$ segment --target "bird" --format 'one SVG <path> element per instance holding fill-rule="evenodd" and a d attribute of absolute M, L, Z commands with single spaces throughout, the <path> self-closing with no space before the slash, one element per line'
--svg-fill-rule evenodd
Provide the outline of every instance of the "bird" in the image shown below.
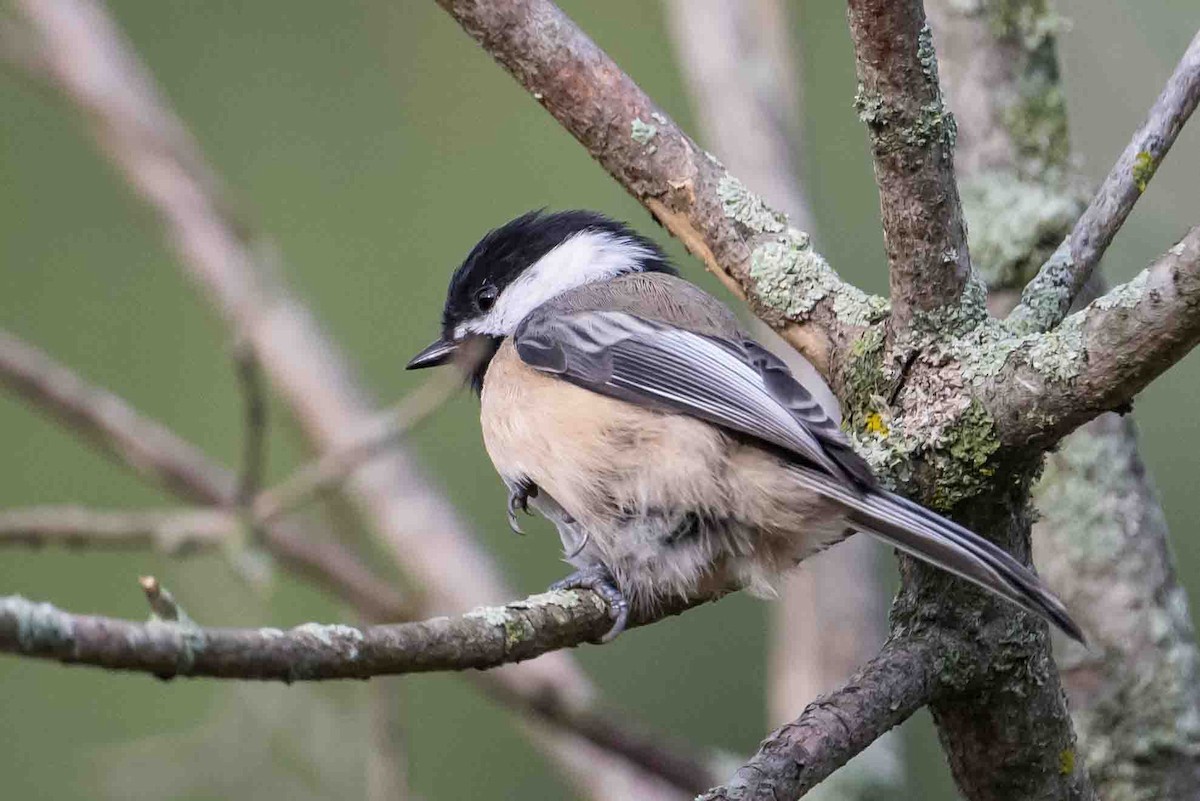
<path fill-rule="evenodd" d="M 450 277 L 439 338 L 412 358 L 406 369 L 434 368 L 473 353 L 465 370 L 479 398 L 483 444 L 508 492 L 507 518 L 518 533 L 517 513 L 531 507 L 554 524 L 573 572 L 550 589 L 592 589 L 606 601 L 613 621 L 604 642 L 624 631 L 632 610 L 649 612 L 671 597 L 694 598 L 735 589 L 770 598 L 783 575 L 801 561 L 857 532 L 864 532 L 1045 618 L 1080 643 L 1084 636 L 1061 603 L 1031 570 L 984 537 L 910 500 L 886 490 L 819 399 L 814 372 L 798 380 L 784 362 L 748 335 L 728 306 L 682 277 L 659 246 L 623 223 L 593 211 L 536 211 L 518 217 L 485 234 Z"/>

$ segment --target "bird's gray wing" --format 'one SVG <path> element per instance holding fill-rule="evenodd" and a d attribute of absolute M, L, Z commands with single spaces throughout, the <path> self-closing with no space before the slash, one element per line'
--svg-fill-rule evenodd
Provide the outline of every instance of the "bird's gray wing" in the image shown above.
<path fill-rule="evenodd" d="M 653 408 L 687 414 L 784 449 L 826 473 L 869 487 L 876 483 L 869 467 L 852 449 L 839 428 L 813 396 L 790 372 L 785 364 L 752 340 L 711 336 L 622 312 L 590 310 L 571 313 L 532 314 L 519 325 L 513 337 L 518 356 L 528 365 L 595 392 Z"/>

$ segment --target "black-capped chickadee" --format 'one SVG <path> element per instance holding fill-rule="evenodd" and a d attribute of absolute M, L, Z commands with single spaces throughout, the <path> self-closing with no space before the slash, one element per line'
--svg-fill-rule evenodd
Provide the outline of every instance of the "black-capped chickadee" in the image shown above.
<path fill-rule="evenodd" d="M 747 336 L 727 306 L 680 278 L 656 244 L 596 212 L 528 213 L 485 235 L 453 275 L 444 309 L 442 337 L 411 360 L 409 370 L 444 364 L 468 341 L 484 343 L 472 369 L 472 383 L 481 395 L 481 424 L 486 449 L 509 491 L 508 518 L 516 529 L 515 511 L 531 504 L 558 527 L 567 561 L 578 570 L 552 588 L 591 588 L 608 600 L 615 621 L 607 640 L 623 630 L 631 607 L 648 608 L 670 594 L 690 597 L 736 587 L 767 596 L 782 573 L 810 555 L 860 530 L 1049 619 L 1071 637 L 1082 640 L 1081 631 L 1037 577 L 1003 550 L 970 531 L 883 488 L 826 411 L 779 359 Z"/>

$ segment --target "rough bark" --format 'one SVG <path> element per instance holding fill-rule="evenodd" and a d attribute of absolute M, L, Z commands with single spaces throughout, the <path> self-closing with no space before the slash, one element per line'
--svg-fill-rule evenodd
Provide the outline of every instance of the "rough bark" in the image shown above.
<path fill-rule="evenodd" d="M 1012 313 L 1013 324 L 1027 330 L 1049 330 L 1065 317 L 1078 293 L 1082 290 L 1106 249 L 1145 189 L 1185 123 L 1200 101 L 1200 33 L 1197 33 L 1149 113 L 1147 120 L 1134 135 L 1071 232 L 1023 291 L 1020 305 Z"/>
<path fill-rule="evenodd" d="M 921 0 L 850 0 L 848 6 L 859 84 L 855 105 L 869 132 L 888 260 L 893 329 L 903 330 L 911 324 L 914 314 L 935 312 L 945 306 L 959 304 L 970 277 L 970 257 L 954 171 L 953 151 L 956 134 L 953 115 L 945 108 L 938 79 L 937 60 Z"/>
<path fill-rule="evenodd" d="M 1033 495 L 1041 516 L 1032 531 L 1036 563 L 1091 638 L 1088 650 L 1060 640 L 1056 648 L 1079 739 L 1079 750 L 1101 797 L 1115 799 L 1186 799 L 1200 786 L 1200 751 L 1196 743 L 1200 704 L 1195 637 L 1183 591 L 1175 578 L 1162 510 L 1138 452 L 1133 420 L 1106 413 L 1069 435 L 1051 456 Z M 1056 19 L 1049 7 L 1036 2 L 1018 16 L 1004 3 L 990 2 L 971 10 L 949 0 L 935 0 L 928 8 L 960 134 L 956 157 L 966 207 L 975 268 L 989 283 L 989 306 L 1000 318 L 1010 312 L 1021 287 L 1049 254 L 1046 243 L 1061 241 L 1086 203 L 1070 170 L 1073 163 L 1055 43 Z M 1091 298 L 1103 291 L 1095 279 Z"/>
<path fill-rule="evenodd" d="M 941 656 L 948 665 L 961 658 L 974 662 L 977 672 L 964 686 L 954 686 L 964 671 L 951 669 L 951 677 L 930 707 L 956 782 L 965 797 L 977 801 L 1030 801 L 1036 799 L 1092 799 L 1096 796 L 1082 762 L 1076 760 L 1076 742 L 1057 669 L 1051 657 L 1046 625 L 1027 616 L 1013 616 L 996 600 L 947 580 L 944 576 L 927 575 L 906 585 L 920 589 L 911 599 L 902 598 L 894 615 L 900 628 L 934 625 L 938 630 L 958 633 L 960 648 L 946 647 Z M 959 515 L 960 520 L 1028 561 L 1030 525 L 1027 481 L 1017 481 L 1008 497 L 990 498 Z M 907 570 L 929 571 L 912 563 Z"/>
<path fill-rule="evenodd" d="M 810 702 L 799 718 L 769 734 L 750 761 L 740 768 L 728 785 L 712 789 L 697 801 L 770 801 L 799 798 L 884 733 L 905 720 L 935 693 L 938 680 L 936 647 L 918 640 L 890 641 L 877 656 L 855 673 L 843 688 Z"/>
<path fill-rule="evenodd" d="M 1200 341 L 1200 227 L 1195 228 L 1130 282 L 1120 285 L 1064 320 L 1057 328 L 1035 341 L 1018 338 L 993 346 L 1010 350 L 996 376 L 981 391 L 994 418 L 1002 443 L 1018 448 L 1046 449 L 1070 432 L 1104 411 L 1128 409 L 1135 395 L 1186 354 Z"/>

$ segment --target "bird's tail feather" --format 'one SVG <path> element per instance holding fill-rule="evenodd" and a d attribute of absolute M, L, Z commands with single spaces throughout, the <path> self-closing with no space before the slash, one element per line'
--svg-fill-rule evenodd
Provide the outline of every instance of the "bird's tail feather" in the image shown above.
<path fill-rule="evenodd" d="M 849 521 L 856 527 L 881 539 L 913 556 L 965 579 L 1033 613 L 1044 617 L 1073 639 L 1084 643 L 1082 631 L 1071 618 L 1063 605 L 1045 586 L 1035 574 L 1002 549 L 966 528 L 900 496 L 880 490 L 857 491 L 840 484 L 837 480 L 804 468 L 804 480 L 820 493 L 837 501 L 847 509 Z"/>

